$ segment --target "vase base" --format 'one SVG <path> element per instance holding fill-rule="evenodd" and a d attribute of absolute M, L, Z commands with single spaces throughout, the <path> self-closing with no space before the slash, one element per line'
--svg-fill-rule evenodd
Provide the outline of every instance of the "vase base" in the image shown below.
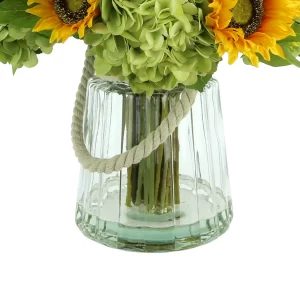
<path fill-rule="evenodd" d="M 132 251 L 145 252 L 160 252 L 184 250 L 206 244 L 212 241 L 227 231 L 232 219 L 232 214 L 231 207 L 219 213 L 216 217 L 200 221 L 190 225 L 177 226 L 178 225 L 165 228 L 135 227 L 131 227 L 114 222 L 104 221 L 92 215 L 85 213 L 80 205 L 77 205 L 76 221 L 77 225 L 84 235 L 93 240 L 109 247 Z"/>
<path fill-rule="evenodd" d="M 181 199 L 180 204 L 175 204 L 165 213 L 157 213 L 147 209 L 146 205 L 136 205 L 132 203 L 130 207 L 126 206 L 126 192 L 119 193 L 120 177 L 110 178 L 102 187 L 95 183 L 85 201 L 78 201 L 76 211 L 76 224 L 86 237 L 110 247 L 133 251 L 150 252 L 176 251 L 194 247 L 205 244 L 217 238 L 227 230 L 232 219 L 231 199 L 225 196 L 223 191 L 219 188 L 212 190 L 208 182 L 198 179 L 195 190 L 195 180 L 191 177 L 180 175 L 180 191 Z M 121 179 L 122 190 L 126 191 L 127 179 L 124 175 Z"/>

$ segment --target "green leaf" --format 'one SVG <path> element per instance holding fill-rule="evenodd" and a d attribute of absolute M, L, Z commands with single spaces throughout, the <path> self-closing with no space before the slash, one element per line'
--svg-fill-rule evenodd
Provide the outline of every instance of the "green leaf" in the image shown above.
<path fill-rule="evenodd" d="M 4 30 L 3 28 L 1 32 L 0 30 L 0 42 L 4 40 L 8 35 L 8 31 L 5 27 Z"/>
<path fill-rule="evenodd" d="M 9 55 L 13 55 L 17 53 L 20 47 L 19 46 L 17 42 L 8 42 L 5 41 L 2 43 L 3 47 L 3 51 Z"/>
<path fill-rule="evenodd" d="M 106 22 L 108 21 L 112 10 L 113 9 L 112 2 L 111 0 L 104 0 L 100 3 L 102 4 L 101 7 L 101 11 L 102 19 Z"/>
<path fill-rule="evenodd" d="M 10 62 L 11 65 L 17 65 L 21 57 L 22 53 L 22 48 L 19 48 L 19 49 L 13 56 Z"/>
<path fill-rule="evenodd" d="M 294 65 L 298 67 L 300 67 L 300 61 L 298 60 L 297 59 L 289 50 L 285 45 L 282 45 L 282 48 L 285 55 L 287 61 Z"/>
<path fill-rule="evenodd" d="M 205 76 L 198 76 L 198 80 L 197 81 L 194 85 L 188 86 L 187 86 L 188 88 L 198 90 L 199 92 L 203 92 L 204 89 L 206 85 L 212 77 L 212 74 L 208 74 Z"/>
<path fill-rule="evenodd" d="M 95 24 L 94 24 L 91 29 L 92 32 L 98 34 L 108 34 L 109 32 L 109 31 L 107 27 L 104 23 L 100 22 Z"/>
<path fill-rule="evenodd" d="M 296 21 L 292 26 L 292 28 L 297 35 L 299 34 L 300 36 L 300 23 Z"/>
<path fill-rule="evenodd" d="M 25 29 L 21 29 L 18 27 L 14 26 L 10 24 L 8 27 L 8 30 L 9 36 L 16 40 L 20 40 L 24 39 L 24 38 L 26 34 L 26 30 L 27 30 L 31 30 L 29 29 L 23 30 Z"/>
<path fill-rule="evenodd" d="M 97 75 L 99 76 L 104 75 L 108 73 L 112 67 L 111 65 L 104 60 L 96 56 L 94 64 L 95 70 Z"/>
<path fill-rule="evenodd" d="M 271 53 L 270 54 L 270 61 L 265 60 L 261 55 L 257 53 L 257 55 L 259 59 L 260 62 L 273 67 L 278 67 L 287 66 L 291 64 L 286 60 L 282 58 Z M 251 61 L 250 60 L 247 56 L 242 56 L 243 62 L 247 65 L 252 65 Z"/>
<path fill-rule="evenodd" d="M 38 60 L 37 56 L 35 52 L 31 51 L 30 53 L 30 57 L 29 57 L 28 61 L 25 62 L 24 65 L 25 66 L 29 68 L 31 68 L 37 65 L 38 64 Z"/>
<path fill-rule="evenodd" d="M 176 71 L 174 71 L 172 72 L 174 76 L 176 79 L 177 80 L 181 82 L 186 81 L 188 78 L 190 74 L 190 72 Z"/>
<path fill-rule="evenodd" d="M 87 32 L 89 33 L 85 34 L 84 38 L 84 42 L 89 45 L 96 46 L 100 44 L 103 40 L 104 39 L 104 35 L 96 34 L 91 33 L 93 32 Z"/>
<path fill-rule="evenodd" d="M 127 39 L 128 40 L 135 42 L 139 42 L 133 35 L 126 31 L 125 31 L 120 35 L 123 37 Z"/>
<path fill-rule="evenodd" d="M 0 24 L 12 24 L 12 25 L 24 28 L 33 28 L 36 23 L 37 23 L 38 19 L 38 17 L 28 13 L 25 11 L 29 8 L 27 4 L 27 0 L 4 0 L 4 1 L 0 3 Z"/>
<path fill-rule="evenodd" d="M 4 64 L 6 64 L 8 61 L 8 56 L 3 50 L 1 44 L 0 45 L 0 62 Z"/>

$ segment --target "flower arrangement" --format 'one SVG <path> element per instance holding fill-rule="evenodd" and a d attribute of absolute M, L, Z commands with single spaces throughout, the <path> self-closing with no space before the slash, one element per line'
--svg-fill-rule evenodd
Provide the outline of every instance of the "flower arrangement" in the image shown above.
<path fill-rule="evenodd" d="M 190 87 L 201 91 L 216 70 L 219 62 L 224 54 L 228 52 L 229 64 L 235 63 L 240 52 L 245 63 L 257 67 L 260 62 L 274 66 L 283 66 L 293 64 L 299 67 L 300 63 L 297 58 L 300 53 L 300 0 L 140 0 L 131 1 L 113 0 L 30 0 L 0 0 L 0 62 L 11 64 L 14 72 L 23 66 L 32 67 L 38 63 L 37 55 L 41 53 L 50 53 L 55 43 L 64 42 L 71 36 L 81 39 L 90 47 L 88 54 L 95 57 L 94 67 L 98 76 L 108 75 L 117 77 L 119 80 L 128 82 L 135 93 L 147 92 L 149 96 L 156 90 L 169 90 L 179 85 Z"/>

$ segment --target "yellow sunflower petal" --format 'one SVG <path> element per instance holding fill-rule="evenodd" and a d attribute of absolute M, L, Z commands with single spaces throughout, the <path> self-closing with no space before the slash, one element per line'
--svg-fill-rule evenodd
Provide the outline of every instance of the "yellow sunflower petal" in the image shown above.
<path fill-rule="evenodd" d="M 233 64 L 238 58 L 238 53 L 239 53 L 236 47 L 233 47 L 229 49 L 228 54 L 228 62 L 229 64 Z"/>
<path fill-rule="evenodd" d="M 56 16 L 52 16 L 50 17 L 41 19 L 38 21 L 33 29 L 33 31 L 37 32 L 40 31 L 46 30 L 50 30 L 56 27 L 60 24 L 60 18 L 59 20 Z"/>
<path fill-rule="evenodd" d="M 285 55 L 280 45 L 276 44 L 275 46 L 271 48 L 271 52 L 276 55 L 281 57 L 285 59 Z"/>
<path fill-rule="evenodd" d="M 31 14 L 35 15 L 39 17 L 51 16 L 53 15 L 53 11 L 51 6 L 45 5 L 46 6 L 38 5 L 36 6 L 35 6 L 26 10 L 26 12 L 30 13 Z"/>

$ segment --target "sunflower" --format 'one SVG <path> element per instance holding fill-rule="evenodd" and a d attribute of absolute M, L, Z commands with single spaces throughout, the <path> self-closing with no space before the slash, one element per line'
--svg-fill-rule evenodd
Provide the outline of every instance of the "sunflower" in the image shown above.
<path fill-rule="evenodd" d="M 26 10 L 26 11 L 41 18 L 36 24 L 32 30 L 36 32 L 44 30 L 52 30 L 50 42 L 59 41 L 65 42 L 69 37 L 78 32 L 80 38 L 84 37 L 85 27 L 92 27 L 93 19 L 100 13 L 97 7 L 99 0 L 28 0 L 28 5 L 35 3 L 39 4 Z"/>
<path fill-rule="evenodd" d="M 238 53 L 242 53 L 249 58 L 252 64 L 257 67 L 260 59 L 256 56 L 258 52 L 265 60 L 270 61 L 270 52 L 280 57 L 285 58 L 282 48 L 276 42 L 290 36 L 295 36 L 292 26 L 295 18 L 300 16 L 299 4 L 299 0 L 213 0 L 208 6 L 213 10 L 206 17 L 206 24 L 214 30 L 215 34 L 215 41 L 218 46 L 218 52 L 221 57 L 226 52 L 228 52 L 228 61 L 231 65 L 238 57 Z"/>

